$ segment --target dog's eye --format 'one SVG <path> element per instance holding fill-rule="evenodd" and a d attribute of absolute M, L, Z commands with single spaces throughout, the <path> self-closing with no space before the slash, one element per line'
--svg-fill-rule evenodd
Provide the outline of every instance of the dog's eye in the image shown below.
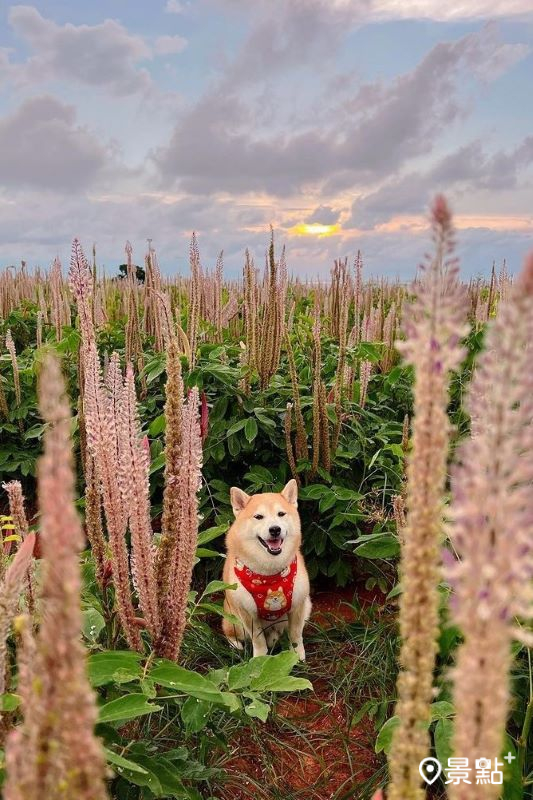
<path fill-rule="evenodd" d="M 262 520 L 264 517 L 265 516 L 261 514 L 258 514 L 254 515 L 254 518 L 258 520 Z"/>
<path fill-rule="evenodd" d="M 286 512 L 282 511 L 279 511 L 278 513 L 278 517 L 282 517 L 286 515 Z"/>

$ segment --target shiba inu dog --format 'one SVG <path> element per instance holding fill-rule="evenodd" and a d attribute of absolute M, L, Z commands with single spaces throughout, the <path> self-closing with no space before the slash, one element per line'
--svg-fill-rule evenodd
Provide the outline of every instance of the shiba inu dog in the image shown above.
<path fill-rule="evenodd" d="M 237 584 L 237 590 L 226 590 L 224 607 L 226 612 L 235 615 L 240 621 L 239 625 L 224 618 L 223 630 L 230 643 L 239 649 L 246 638 L 251 638 L 254 656 L 267 654 L 268 648 L 274 645 L 283 631 L 288 630 L 290 640 L 301 660 L 305 660 L 303 629 L 311 611 L 309 578 L 300 549 L 301 541 L 300 521 L 297 509 L 297 485 L 294 479 L 288 482 L 281 493 L 264 493 L 251 496 L 237 487 L 231 488 L 230 497 L 235 519 L 226 536 L 227 555 L 222 578 L 228 584 Z"/>

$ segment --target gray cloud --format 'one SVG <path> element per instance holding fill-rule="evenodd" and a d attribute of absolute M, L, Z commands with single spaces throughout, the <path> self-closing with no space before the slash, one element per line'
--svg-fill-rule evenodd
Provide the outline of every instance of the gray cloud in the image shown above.
<path fill-rule="evenodd" d="M 318 206 L 304 221 L 308 224 L 318 223 L 320 224 L 331 225 L 336 224 L 339 220 L 340 212 L 329 206 Z"/>
<path fill-rule="evenodd" d="M 39 96 L 26 101 L 13 113 L 0 119 L 0 172 L 3 184 L 10 186 L 30 186 L 69 191 L 85 188 L 91 183 L 106 163 L 108 152 L 88 130 L 75 124 L 76 116 L 75 109 L 50 96 Z"/>
<path fill-rule="evenodd" d="M 239 85 L 229 87 L 224 77 L 218 86 L 199 100 L 178 123 L 168 146 L 159 148 L 153 156 L 165 183 L 177 185 L 192 193 L 265 191 L 277 196 L 322 184 L 325 194 L 352 187 L 358 183 L 372 183 L 399 169 L 408 159 L 428 152 L 447 126 L 465 112 L 458 99 L 459 87 L 474 70 L 487 74 L 502 63 L 502 57 L 492 25 L 454 42 L 437 44 L 414 69 L 385 85 L 379 82 L 360 87 L 348 103 L 344 98 L 326 124 L 307 124 L 292 133 L 275 132 L 270 134 L 258 133 L 254 106 L 237 95 Z M 514 58 L 523 57 L 523 48 L 519 45 Z M 511 64 L 508 45 L 504 62 Z"/>
<path fill-rule="evenodd" d="M 533 162 L 533 136 L 529 136 L 510 153 L 500 151 L 490 155 L 485 154 L 481 142 L 475 141 L 446 156 L 425 172 L 412 172 L 387 182 L 377 190 L 354 202 L 349 224 L 359 228 L 371 228 L 399 214 L 420 213 L 426 209 L 431 198 L 437 192 L 441 191 L 452 196 L 476 189 L 495 191 L 515 189 L 521 175 Z"/>
<path fill-rule="evenodd" d="M 107 274 L 114 274 L 122 261 L 126 238 L 133 242 L 136 262 L 142 262 L 147 237 L 153 237 L 162 267 L 167 274 L 188 273 L 188 247 L 192 229 L 198 232 L 202 262 L 207 266 L 213 265 L 220 250 L 224 249 L 226 274 L 234 276 L 241 274 L 245 247 L 249 246 L 258 266 L 262 266 L 269 239 L 269 223 L 273 218 L 273 208 L 242 205 L 213 198 L 184 196 L 174 201 L 140 193 L 102 201 L 75 193 L 69 201 L 68 215 L 55 195 L 44 190 L 30 191 L 18 189 L 0 199 L 0 264 L 15 263 L 24 257 L 30 265 L 48 266 L 56 253 L 67 263 L 73 236 L 79 236 L 88 250 L 96 240 L 97 262 L 106 267 Z M 344 254 L 353 256 L 360 247 L 364 254 L 364 275 L 386 275 L 410 281 L 429 242 L 429 232 L 417 233 L 410 230 L 394 232 L 369 231 L 356 235 L 349 231 L 330 238 L 303 237 L 287 238 L 287 231 L 276 229 L 277 247 L 287 242 L 288 269 L 303 277 L 327 276 L 334 258 Z M 523 256 L 531 246 L 531 234 L 526 232 L 509 233 L 478 228 L 458 231 L 458 254 L 463 257 L 462 273 L 465 277 L 490 268 L 493 259 L 507 258 L 511 268 L 516 270 Z"/>
<path fill-rule="evenodd" d="M 188 42 L 184 37 L 177 35 L 164 35 L 156 38 L 154 45 L 155 52 L 159 55 L 166 55 L 175 54 L 183 51 L 187 46 Z"/>
<path fill-rule="evenodd" d="M 132 35 L 118 22 L 108 19 L 96 25 L 75 25 L 68 23 L 62 26 L 42 16 L 34 6 L 16 5 L 9 10 L 9 22 L 15 33 L 26 42 L 33 54 L 22 65 L 12 65 L 12 72 L 19 82 L 32 84 L 53 79 L 65 79 L 96 87 L 102 87 L 117 95 L 127 95 L 147 90 L 151 87 L 151 80 L 147 71 L 137 66 L 141 62 L 151 57 L 150 50 L 140 36 Z"/>

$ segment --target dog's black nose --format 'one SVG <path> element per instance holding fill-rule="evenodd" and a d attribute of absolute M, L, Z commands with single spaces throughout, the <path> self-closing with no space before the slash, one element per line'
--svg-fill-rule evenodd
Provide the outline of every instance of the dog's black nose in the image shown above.
<path fill-rule="evenodd" d="M 269 527 L 269 533 L 273 536 L 278 536 L 281 532 L 281 527 L 277 525 L 274 525 Z"/>

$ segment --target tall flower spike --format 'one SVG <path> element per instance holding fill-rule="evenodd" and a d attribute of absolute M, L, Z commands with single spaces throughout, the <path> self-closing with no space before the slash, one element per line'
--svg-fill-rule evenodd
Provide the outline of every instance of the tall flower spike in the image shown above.
<path fill-rule="evenodd" d="M 13 520 L 16 533 L 24 539 L 28 534 L 29 528 L 24 507 L 24 498 L 20 481 L 13 480 L 2 485 L 8 496 L 10 515 Z"/>
<path fill-rule="evenodd" d="M 31 562 L 35 543 L 35 533 L 26 537 L 6 572 L 3 580 L 0 584 L 0 696 L 5 692 L 5 673 L 7 652 L 6 647 L 6 641 L 12 621 L 17 611 L 19 600 Z"/>
<path fill-rule="evenodd" d="M 2 485 L 8 496 L 10 515 L 15 526 L 15 531 L 23 540 L 29 535 L 29 526 L 24 507 L 24 498 L 21 483 L 14 480 Z M 31 571 L 29 569 L 27 579 L 27 588 L 26 599 L 29 612 L 33 614 L 34 608 L 34 589 Z"/>
<path fill-rule="evenodd" d="M 456 714 L 454 751 L 474 763 L 477 758 L 499 756 L 502 748 L 510 697 L 511 644 L 514 637 L 532 645 L 531 637 L 515 624 L 516 618 L 527 622 L 532 619 L 533 583 L 533 377 L 531 369 L 533 334 L 533 252 L 517 284 L 512 287 L 488 326 L 485 350 L 479 358 L 469 394 L 469 404 L 472 420 L 472 436 L 461 445 L 452 476 L 452 490 L 450 538 L 460 560 L 449 557 L 447 572 L 453 591 L 452 613 L 464 636 L 453 675 Z M 450 786 L 450 799 L 455 800 L 496 800 L 500 793 L 497 785 L 467 786 Z"/>
<path fill-rule="evenodd" d="M 122 412 L 120 418 L 120 466 L 119 475 L 123 501 L 128 511 L 132 550 L 132 574 L 147 628 L 154 641 L 159 633 L 159 616 L 154 566 L 150 505 L 149 482 L 149 454 L 141 437 L 134 378 L 132 366 L 128 363 L 122 394 Z"/>
<path fill-rule="evenodd" d="M 78 239 L 73 239 L 69 272 L 69 285 L 77 303 L 83 347 L 87 347 L 95 340 L 94 325 L 91 308 L 91 299 L 93 292 L 93 278 L 89 264 L 85 256 L 81 245 Z"/>
<path fill-rule="evenodd" d="M 117 420 L 113 412 L 110 398 L 103 384 L 99 360 L 94 343 L 87 352 L 87 365 L 85 381 L 85 408 L 87 439 L 87 446 L 93 459 L 97 478 L 101 493 L 112 556 L 113 579 L 119 616 L 123 629 L 129 644 L 133 649 L 142 650 L 142 641 L 135 623 L 135 614 L 131 594 L 128 553 L 125 536 L 126 532 L 126 516 L 117 479 L 119 469 Z"/>
<path fill-rule="evenodd" d="M 74 477 L 70 430 L 70 415 L 59 364 L 55 358 L 49 356 L 42 367 L 39 393 L 41 413 L 48 426 L 44 439 L 44 453 L 38 464 L 39 505 L 41 514 L 41 542 L 43 562 L 42 605 L 43 614 L 41 626 L 35 642 L 34 662 L 31 669 L 22 670 L 20 693 L 25 700 L 23 722 L 8 738 L 6 751 L 7 779 L 4 789 L 5 800 L 31 800 L 42 797 L 51 800 L 70 797 L 80 800 L 106 800 L 105 762 L 100 741 L 94 737 L 94 727 L 97 717 L 96 701 L 87 679 L 84 648 L 81 641 L 82 621 L 80 602 L 81 581 L 79 555 L 83 542 L 81 527 L 74 505 Z M 31 678 L 31 685 L 25 685 L 24 678 Z"/>
<path fill-rule="evenodd" d="M 443 521 L 442 499 L 445 486 L 449 425 L 447 414 L 449 371 L 458 367 L 463 356 L 460 340 L 466 333 L 466 296 L 459 282 L 457 264 L 445 260 L 453 250 L 451 215 L 443 197 L 437 197 L 432 209 L 432 228 L 436 251 L 432 260 L 422 268 L 423 278 L 416 283 L 414 300 L 405 310 L 406 341 L 398 343 L 408 362 L 415 366 L 414 409 L 412 448 L 407 467 L 407 517 L 404 529 L 401 556 L 401 573 L 403 588 L 400 607 L 401 650 L 397 710 L 400 721 L 394 737 L 390 760 L 389 800 L 420 800 L 424 797 L 418 765 L 428 755 L 429 741 L 427 726 L 429 722 L 434 664 L 437 650 L 440 561 Z"/>
<path fill-rule="evenodd" d="M 17 408 L 21 403 L 21 395 L 20 378 L 15 344 L 10 329 L 8 329 L 6 333 L 5 340 L 6 347 L 10 355 L 12 366 L 16 402 Z"/>
<path fill-rule="evenodd" d="M 181 451 L 179 463 L 179 481 L 178 485 L 180 514 L 178 533 L 178 545 L 175 552 L 175 560 L 171 565 L 166 602 L 162 610 L 163 620 L 160 654 L 167 658 L 174 660 L 178 659 L 186 623 L 187 599 L 191 581 L 198 536 L 198 504 L 197 493 L 200 487 L 201 476 L 202 450 L 198 411 L 199 399 L 198 391 L 195 387 L 191 392 L 183 408 L 183 422 Z"/>
<path fill-rule="evenodd" d="M 93 456 L 89 454 L 86 459 L 85 524 L 86 535 L 90 545 L 96 568 L 96 579 L 103 590 L 106 559 L 106 544 L 103 532 L 101 509 L 101 500 L 98 483 L 96 477 Z"/>
<path fill-rule="evenodd" d="M 176 558 L 180 520 L 180 494 L 179 489 L 182 430 L 183 384 L 177 341 L 174 336 L 170 342 L 167 353 L 167 373 L 165 415 L 165 468 L 161 538 L 156 559 L 156 568 L 160 613 L 163 614 L 168 589 L 171 566 Z"/>

